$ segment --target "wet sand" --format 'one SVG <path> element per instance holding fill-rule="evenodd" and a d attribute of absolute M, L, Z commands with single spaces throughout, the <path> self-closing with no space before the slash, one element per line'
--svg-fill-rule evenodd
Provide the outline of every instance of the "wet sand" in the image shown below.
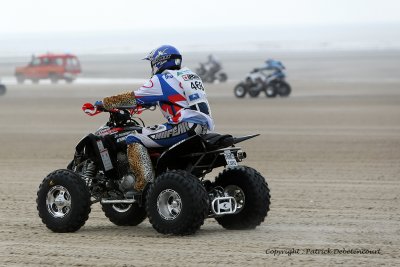
<path fill-rule="evenodd" d="M 83 228 L 76 233 L 62 234 L 51 233 L 41 222 L 36 211 L 36 192 L 41 181 L 52 170 L 65 167 L 73 155 L 75 145 L 82 136 L 95 129 L 107 119 L 106 114 L 88 118 L 80 109 L 83 102 L 91 102 L 113 93 L 135 88 L 138 84 L 9 85 L 7 94 L 0 98 L 0 266 L 52 266 L 59 264 L 70 266 L 182 266 L 195 265 L 208 266 L 219 265 L 242 266 L 327 266 L 339 264 L 346 266 L 394 266 L 400 264 L 399 218 L 400 214 L 400 82 L 394 68 L 394 62 L 399 62 L 399 53 L 389 54 L 356 53 L 349 58 L 345 55 L 321 55 L 310 64 L 306 55 L 288 55 L 286 59 L 293 92 L 289 98 L 268 99 L 263 95 L 256 99 L 236 99 L 233 95 L 234 80 L 224 84 L 206 85 L 218 132 L 239 135 L 260 133 L 260 136 L 241 145 L 248 155 L 243 164 L 256 168 L 264 175 L 271 188 L 271 209 L 264 223 L 253 231 L 229 231 L 222 228 L 212 219 L 207 219 L 197 235 L 185 237 L 164 236 L 156 232 L 147 221 L 136 227 L 119 227 L 112 224 L 103 214 L 98 204 L 94 204 L 89 219 Z M 381 255 L 338 254 L 306 254 L 306 249 L 380 249 Z M 301 249 L 302 254 L 274 256 L 266 253 L 268 249 Z M 159 111 L 143 113 L 142 118 L 150 125 L 163 121 Z M 259 65 L 259 61 L 242 57 L 243 64 L 235 63 L 244 70 Z M 93 67 L 87 71 L 99 78 L 101 70 Z M 236 67 L 231 76 L 233 80 L 241 78 Z M 128 77 L 115 74 L 114 70 L 109 77 Z M 371 77 L 383 77 L 380 81 Z"/>

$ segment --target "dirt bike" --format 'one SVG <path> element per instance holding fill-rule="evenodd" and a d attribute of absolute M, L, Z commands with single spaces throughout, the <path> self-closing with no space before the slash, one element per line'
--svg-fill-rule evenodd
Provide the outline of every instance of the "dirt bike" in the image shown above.
<path fill-rule="evenodd" d="M 267 67 L 259 69 L 257 68 L 247 74 L 244 80 L 234 87 L 234 92 L 235 96 L 239 98 L 245 97 L 247 93 L 252 97 L 258 97 L 261 92 L 265 92 L 267 97 L 275 97 L 278 95 L 282 97 L 286 97 L 290 95 L 291 91 L 291 86 L 285 81 L 286 75 L 284 72 L 285 68 L 281 62 L 273 60 L 267 60 Z M 268 70 L 273 72 L 267 74 L 263 71 Z"/>
<path fill-rule="evenodd" d="M 168 148 L 152 148 L 148 149 L 156 174 L 155 179 L 147 184 L 142 192 L 133 191 L 135 176 L 131 171 L 126 153 L 127 147 L 125 140 L 127 135 L 141 130 L 145 125 L 141 119 L 133 116 L 137 113 L 152 108 L 146 107 L 132 109 L 123 107 L 117 109 L 109 110 L 86 103 L 82 109 L 91 116 L 104 112 L 109 113 L 109 121 L 93 133 L 88 134 L 77 144 L 74 157 L 66 169 L 56 170 L 47 175 L 39 186 L 36 203 L 39 215 L 45 225 L 54 232 L 73 232 L 79 230 L 85 223 L 91 210 L 91 205 L 100 202 L 105 215 L 113 224 L 121 226 L 136 226 L 148 218 L 154 229 L 163 234 L 188 235 L 196 232 L 207 218 L 213 218 L 226 229 L 252 229 L 261 224 L 269 211 L 270 197 L 268 185 L 262 175 L 253 168 L 238 165 L 246 156 L 246 152 L 234 145 L 259 135 L 257 134 L 239 137 L 214 133 L 192 136 Z M 226 167 L 213 182 L 204 177 L 216 167 Z"/>
<path fill-rule="evenodd" d="M 221 68 L 217 66 L 218 67 L 209 67 L 208 65 L 204 64 L 200 64 L 200 67 L 196 69 L 196 73 L 199 75 L 203 82 L 212 83 L 215 81 L 224 82 L 226 82 L 228 77 L 226 73 L 221 71 Z"/>

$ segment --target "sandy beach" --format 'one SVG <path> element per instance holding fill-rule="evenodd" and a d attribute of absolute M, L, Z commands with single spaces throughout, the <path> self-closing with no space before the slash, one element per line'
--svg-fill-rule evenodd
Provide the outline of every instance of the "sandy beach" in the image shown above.
<path fill-rule="evenodd" d="M 330 266 L 338 264 L 345 266 L 400 266 L 400 79 L 400 51 L 359 52 L 277 53 L 263 55 L 252 53 L 219 55 L 229 76 L 229 82 L 221 84 L 207 84 L 206 88 L 218 132 L 239 135 L 259 133 L 259 137 L 240 144 L 249 157 L 242 163 L 260 171 L 266 179 L 271 189 L 271 209 L 264 223 L 252 231 L 229 231 L 224 229 L 213 219 L 207 219 L 197 235 L 183 237 L 165 236 L 156 232 L 147 221 L 136 227 L 117 227 L 104 216 L 99 204 L 94 204 L 87 223 L 77 233 L 59 234 L 53 233 L 42 224 L 36 209 L 36 191 L 43 178 L 53 170 L 66 167 L 73 155 L 75 145 L 84 135 L 95 130 L 108 119 L 106 113 L 91 118 L 82 112 L 81 105 L 115 93 L 137 88 L 140 84 L 106 82 L 89 84 L 76 83 L 71 85 L 46 83 L 17 85 L 9 84 L 7 93 L 0 98 L 0 266 L 199 266 L 285 266 L 292 265 L 315 266 Z M 289 98 L 267 99 L 264 94 L 255 99 L 236 99 L 233 94 L 234 85 L 250 70 L 262 64 L 267 56 L 282 60 L 288 70 L 288 80 L 294 89 Z M 82 78 L 142 79 L 149 76 L 150 68 L 138 55 L 92 56 L 80 56 L 84 72 Z M 379 254 L 316 253 L 328 249 L 360 249 L 379 250 Z M 143 113 L 140 117 L 149 125 L 164 122 L 161 113 L 157 111 Z M 15 64 L 11 60 L 0 64 L 0 77 L 12 77 Z M 186 65 L 195 69 L 198 62 L 205 59 L 206 54 L 194 53 L 187 56 Z M 302 253 L 274 255 L 270 252 L 274 250 L 284 251 L 298 248 Z M 211 179 L 221 170 L 211 174 Z"/>

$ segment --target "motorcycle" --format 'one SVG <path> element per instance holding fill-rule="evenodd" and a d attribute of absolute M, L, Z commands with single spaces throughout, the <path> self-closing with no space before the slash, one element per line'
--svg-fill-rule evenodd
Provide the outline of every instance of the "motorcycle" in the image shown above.
<path fill-rule="evenodd" d="M 91 205 L 99 202 L 106 217 L 114 224 L 120 226 L 136 226 L 148 218 L 154 229 L 162 234 L 186 235 L 193 234 L 200 228 L 206 218 L 213 218 L 226 229 L 252 229 L 261 224 L 269 211 L 270 197 L 268 185 L 263 176 L 253 168 L 237 165 L 246 157 L 246 153 L 236 144 L 259 135 L 257 134 L 239 137 L 223 134 L 211 133 L 192 136 L 168 148 L 148 148 L 155 172 L 155 180 L 148 182 L 142 192 L 133 191 L 135 176 L 130 169 L 126 152 L 127 148 L 125 141 L 127 135 L 141 130 L 145 126 L 143 120 L 133 116 L 145 110 L 154 110 L 154 107 L 142 107 L 133 109 L 125 107 L 109 110 L 87 103 L 82 108 L 88 115 L 92 116 L 102 113 L 109 113 L 109 121 L 93 133 L 88 134 L 76 145 L 74 157 L 66 169 L 56 170 L 47 175 L 39 186 L 36 202 L 39 216 L 44 224 L 54 232 L 74 232 L 80 229 L 85 223 L 91 210 Z M 213 182 L 204 177 L 217 167 L 225 167 Z"/>
<path fill-rule="evenodd" d="M 236 97 L 241 98 L 245 97 L 247 93 L 252 97 L 258 97 L 261 92 L 265 92 L 267 97 L 275 97 L 278 95 L 282 97 L 286 97 L 290 95 L 291 91 L 291 86 L 285 81 L 286 77 L 284 65 L 279 61 L 271 60 L 267 60 L 267 66 L 263 68 L 257 68 L 252 71 L 246 75 L 245 79 L 237 85 L 234 89 L 234 93 Z M 265 73 L 265 71 L 269 71 L 269 73 Z"/>
<path fill-rule="evenodd" d="M 226 82 L 228 77 L 226 73 L 221 71 L 221 67 L 219 66 L 214 66 L 212 67 L 207 64 L 204 64 L 200 63 L 200 67 L 196 69 L 196 73 L 199 75 L 203 82 L 212 83 L 215 81 L 224 82 Z"/>

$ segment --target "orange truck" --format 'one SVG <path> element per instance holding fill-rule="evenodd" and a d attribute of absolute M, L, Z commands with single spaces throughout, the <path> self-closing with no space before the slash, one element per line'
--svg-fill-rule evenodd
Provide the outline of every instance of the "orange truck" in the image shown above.
<path fill-rule="evenodd" d="M 34 83 L 38 83 L 42 79 L 50 79 L 51 83 L 56 83 L 60 80 L 64 80 L 68 83 L 72 83 L 77 77 L 81 72 L 81 68 L 80 63 L 78 59 L 75 55 L 69 54 L 43 54 L 45 55 L 33 56 L 31 62 L 27 66 L 21 67 L 17 67 L 15 71 L 15 76 L 19 84 L 21 84 L 26 80 L 30 80 Z"/>

